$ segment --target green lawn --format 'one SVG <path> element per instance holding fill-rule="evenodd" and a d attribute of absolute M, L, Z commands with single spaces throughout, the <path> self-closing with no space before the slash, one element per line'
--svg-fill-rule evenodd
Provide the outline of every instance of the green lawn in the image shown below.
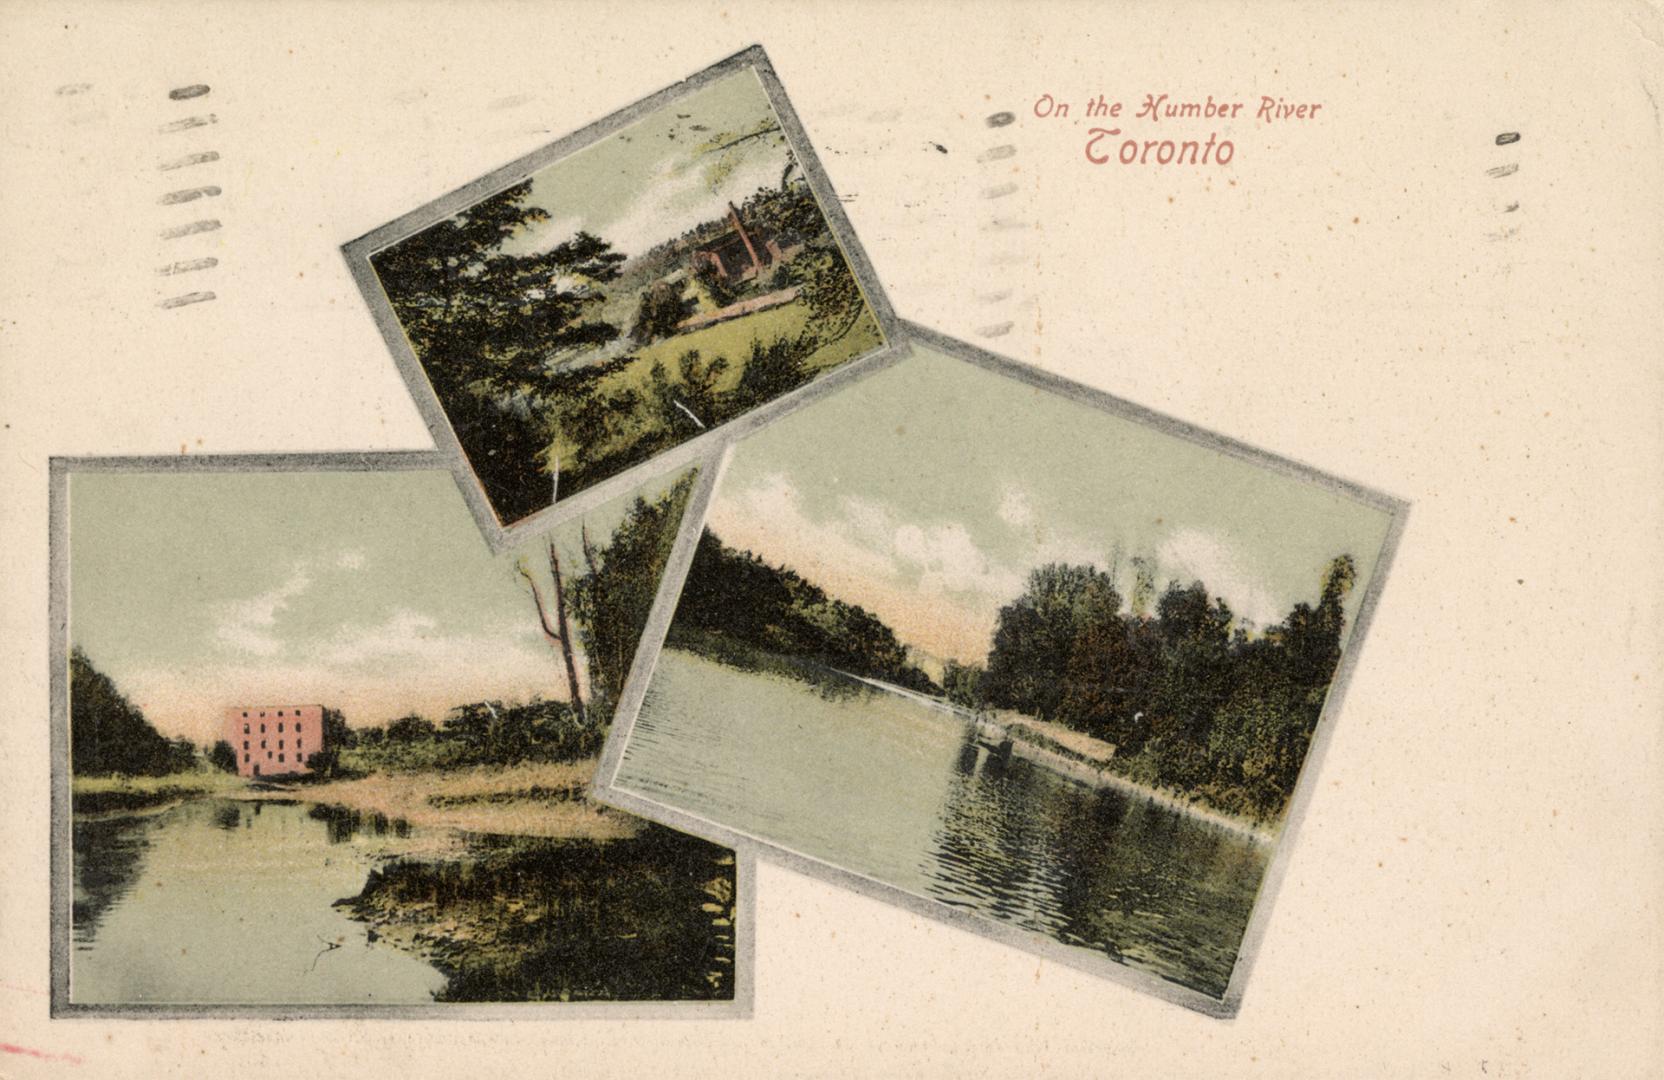
<path fill-rule="evenodd" d="M 717 393 L 730 392 L 739 382 L 754 342 L 767 344 L 779 338 L 793 338 L 802 332 L 811 317 L 808 305 L 801 300 L 658 341 L 642 349 L 630 364 L 595 385 L 589 392 L 606 397 L 631 387 L 646 396 L 654 363 L 661 363 L 673 383 L 679 381 L 678 362 L 687 351 L 697 350 L 705 363 L 722 356 L 729 364 L 716 383 Z M 843 337 L 809 356 L 808 365 L 816 374 L 838 366 L 883 344 L 876 320 L 866 312 Z M 560 439 L 557 444 L 561 461 L 591 460 L 620 448 L 629 436 L 605 445 L 580 447 Z"/>

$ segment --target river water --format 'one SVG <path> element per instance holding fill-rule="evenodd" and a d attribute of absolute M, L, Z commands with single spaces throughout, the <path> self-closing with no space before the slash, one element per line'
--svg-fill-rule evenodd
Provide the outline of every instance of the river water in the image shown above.
<path fill-rule="evenodd" d="M 1109 958 L 1214 997 L 1223 997 L 1269 854 L 1268 846 L 1121 789 L 1088 785 L 1018 756 L 1001 756 L 980 747 L 964 721 L 928 704 L 847 678 L 819 674 L 813 682 L 740 670 L 679 649 L 663 650 L 621 763 L 616 785 L 713 822 L 933 900 L 970 911 Z"/>
<path fill-rule="evenodd" d="M 602 842 L 411 829 L 401 822 L 331 806 L 202 798 L 147 812 L 75 817 L 73 824 L 74 887 L 70 1000 L 86 1004 L 384 1004 L 465 1001 L 635 1000 L 715 1000 L 733 997 L 735 868 L 731 852 L 655 826 L 632 838 Z M 444 971 L 423 956 L 442 956 Z"/>
<path fill-rule="evenodd" d="M 75 819 L 73 829 L 75 880 L 70 999 L 76 1003 L 259 1004 L 430 1003 L 447 978 L 421 958 L 369 941 L 367 926 L 331 905 L 362 890 L 371 867 L 422 842 L 403 828 L 356 828 L 351 817 L 319 814 L 299 804 L 199 799 L 151 812 Z"/>

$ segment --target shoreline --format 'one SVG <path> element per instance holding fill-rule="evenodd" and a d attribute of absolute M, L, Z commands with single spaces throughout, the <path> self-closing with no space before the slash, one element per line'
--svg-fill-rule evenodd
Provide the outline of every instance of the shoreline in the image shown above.
<path fill-rule="evenodd" d="M 839 672 L 874 688 L 894 693 L 949 714 L 973 726 L 982 740 L 1000 745 L 1010 743 L 1010 751 L 1069 778 L 1095 786 L 1109 786 L 1240 835 L 1256 843 L 1274 844 L 1282 830 L 1219 810 L 1175 792 L 1147 785 L 1116 773 L 1109 764 L 1115 751 L 1112 745 L 1077 732 L 1069 732 L 1070 739 L 1085 749 L 1070 748 L 1032 726 L 1046 723 L 1010 710 L 975 712 L 951 702 L 868 677 Z M 1101 756 L 1094 756 L 1086 750 L 1101 748 Z"/>
<path fill-rule="evenodd" d="M 245 802 L 276 801 L 336 806 L 404 821 L 417 828 L 512 836 L 606 842 L 639 836 L 645 823 L 629 814 L 591 802 L 586 793 L 596 765 L 593 758 L 573 762 L 406 772 L 378 772 L 357 778 L 255 785 L 229 774 L 187 774 L 155 778 L 82 778 L 72 782 L 72 812 L 78 815 L 155 811 L 191 798 L 213 797 Z"/>

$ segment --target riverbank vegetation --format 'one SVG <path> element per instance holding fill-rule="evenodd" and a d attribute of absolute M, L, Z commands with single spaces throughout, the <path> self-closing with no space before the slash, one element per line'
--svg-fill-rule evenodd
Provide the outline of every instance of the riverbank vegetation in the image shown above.
<path fill-rule="evenodd" d="M 80 648 L 72 648 L 69 663 L 71 806 L 76 813 L 95 813 L 146 808 L 198 795 L 235 790 L 242 782 L 208 767 L 189 738 L 165 738 Z"/>
<path fill-rule="evenodd" d="M 143 809 L 191 798 L 219 795 L 235 796 L 246 790 L 247 785 L 241 778 L 214 770 L 195 769 L 191 771 L 155 776 L 73 776 L 71 783 L 72 811 L 78 814 L 92 814 Z"/>
<path fill-rule="evenodd" d="M 1345 623 L 1343 604 L 1356 579 L 1352 558 L 1342 554 L 1331 561 L 1319 586 L 1317 604 L 1297 603 L 1281 623 L 1254 634 L 1239 625 L 1223 599 L 1210 597 L 1203 582 L 1171 583 L 1150 606 L 1154 590 L 1145 583 L 1132 604 L 1125 604 L 1109 575 L 1093 566 L 1049 564 L 1032 571 L 1023 594 L 1001 609 L 985 667 L 960 669 L 949 679 L 958 697 L 970 706 L 1010 710 L 1087 734 L 1117 748 L 1107 765 L 1117 774 L 1140 783 L 1165 788 L 1229 813 L 1260 821 L 1276 820 L 1287 808 L 1337 664 Z"/>
<path fill-rule="evenodd" d="M 507 189 L 371 257 L 383 289 L 498 516 L 508 524 L 549 505 L 557 485 L 560 498 L 578 492 L 761 404 L 882 343 L 882 335 L 808 185 L 788 167 L 778 188 L 762 187 L 734 209 L 632 257 L 601 237 L 582 231 L 544 252 L 517 255 L 505 249 L 527 229 L 550 220 L 548 210 L 530 204 L 531 180 Z M 720 261 L 706 250 L 731 229 L 753 264 L 713 271 Z"/>
<path fill-rule="evenodd" d="M 105 674 L 96 669 L 88 655 L 78 647 L 72 649 L 69 664 L 70 684 L 69 689 L 71 752 L 71 771 L 77 777 L 110 776 L 154 777 L 196 771 L 200 767 L 194 745 L 186 738 L 169 739 L 161 735 Z"/>
<path fill-rule="evenodd" d="M 1316 603 L 1298 602 L 1277 625 L 1253 631 L 1201 582 L 1171 582 L 1158 594 L 1146 563 L 1136 563 L 1134 597 L 1124 600 L 1111 574 L 1093 565 L 1046 564 L 1031 571 L 1022 594 L 1000 609 L 984 662 L 946 661 L 939 685 L 909 661 L 907 647 L 873 614 L 839 600 L 791 570 L 729 547 L 707 529 L 701 539 L 666 643 L 737 668 L 819 682 L 812 669 L 830 668 L 930 694 L 1000 725 L 1009 735 L 1069 760 L 1255 826 L 1276 822 L 1286 811 L 1340 656 L 1345 603 L 1357 573 L 1350 555 L 1334 557 L 1317 585 Z"/>
<path fill-rule="evenodd" d="M 708 528 L 701 533 L 673 622 L 668 643 L 741 667 L 735 659 L 759 651 L 892 683 L 924 693 L 939 694 L 942 689 L 910 660 L 907 650 L 889 626 L 861 607 L 837 599 L 787 566 L 774 566 L 757 555 L 729 547 Z"/>
<path fill-rule="evenodd" d="M 633 839 L 604 845 L 580 841 L 559 843 L 516 837 L 482 837 L 471 841 L 465 858 L 405 857 L 371 872 L 361 893 L 337 902 L 352 916 L 370 924 L 372 937 L 423 956 L 448 977 L 440 1001 L 721 1000 L 734 994 L 736 879 L 732 852 L 653 825 Z"/>

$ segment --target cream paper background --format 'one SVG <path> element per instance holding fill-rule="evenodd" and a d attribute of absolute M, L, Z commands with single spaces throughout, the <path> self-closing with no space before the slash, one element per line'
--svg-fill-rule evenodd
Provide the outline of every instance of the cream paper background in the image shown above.
<path fill-rule="evenodd" d="M 1661 483 L 1664 479 L 1664 154 L 1660 154 L 1664 19 L 1649 4 L 1355 6 L 770 5 L 730 4 L 12 4 L 0 9 L 0 484 L 4 491 L 0 730 L 0 1075 L 650 1075 L 1640 1077 L 1664 1072 Z M 47 1020 L 47 456 L 81 454 L 426 448 L 430 441 L 348 275 L 338 245 L 486 171 L 757 41 L 766 47 L 899 313 L 1009 355 L 1411 500 L 1410 522 L 1362 653 L 1238 1018 L 1223 1023 L 766 865 L 758 878 L 756 1013 L 752 1021 L 170 1022 Z M 1135 107 L 1145 93 L 1321 101 L 1320 119 L 1265 127 L 1238 120 L 1228 168 L 1091 167 L 1080 102 L 1097 92 Z M 160 174 L 157 162 L 201 148 L 221 152 L 219 164 Z M 1030 107 L 1044 92 L 1076 104 L 1071 120 L 1037 120 Z M 161 228 L 212 215 L 219 232 L 162 242 Z M 163 192 L 210 182 L 220 197 L 164 208 Z M 212 253 L 219 268 L 165 279 L 156 267 Z M 211 111 L 219 123 L 194 133 L 158 135 L 167 121 Z M 165 311 L 158 299 L 201 288 L 218 299 Z M 208 97 L 173 103 L 167 90 L 207 82 Z M 1007 141 L 1018 153 L 994 164 L 976 156 Z M 982 120 L 999 109 L 1019 118 L 996 132 Z"/>

